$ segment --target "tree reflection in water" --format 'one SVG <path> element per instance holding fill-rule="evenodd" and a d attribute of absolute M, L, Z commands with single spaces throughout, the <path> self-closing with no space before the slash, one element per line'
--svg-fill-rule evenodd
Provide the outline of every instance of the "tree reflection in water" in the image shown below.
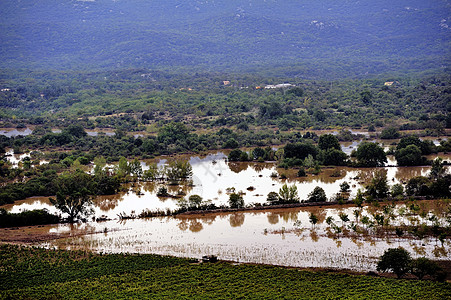
<path fill-rule="evenodd" d="M 239 227 L 243 225 L 244 224 L 245 216 L 243 213 L 234 213 L 236 214 L 231 214 L 229 218 L 229 222 L 231 227 Z"/>

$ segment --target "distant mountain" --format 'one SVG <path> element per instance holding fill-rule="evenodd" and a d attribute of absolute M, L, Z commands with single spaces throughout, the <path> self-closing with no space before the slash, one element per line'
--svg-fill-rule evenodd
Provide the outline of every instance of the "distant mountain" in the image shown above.
<path fill-rule="evenodd" d="M 449 0 L 359 0 L 324 0 L 304 1 L 282 0 L 42 0 L 2 0 L 0 4 L 0 68 L 63 69 L 105 69 L 141 67 L 165 69 L 214 70 L 258 70 L 277 66 L 297 75 L 307 72 L 347 74 L 357 75 L 372 73 L 444 69 L 449 66 L 451 25 L 451 4 Z"/>

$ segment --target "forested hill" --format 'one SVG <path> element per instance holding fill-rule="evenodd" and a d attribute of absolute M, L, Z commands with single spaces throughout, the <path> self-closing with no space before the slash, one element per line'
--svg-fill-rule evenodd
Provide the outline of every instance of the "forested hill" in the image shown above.
<path fill-rule="evenodd" d="M 407 71 L 444 70 L 449 66 L 451 26 L 451 2 L 447 0 L 308 0 L 83 0 L 2 0 L 0 4 L 0 67 L 11 69 L 21 68 L 34 69 L 110 69 L 141 67 L 164 69 L 191 69 L 207 71 L 257 71 L 271 68 L 290 76 L 349 76 Z"/>

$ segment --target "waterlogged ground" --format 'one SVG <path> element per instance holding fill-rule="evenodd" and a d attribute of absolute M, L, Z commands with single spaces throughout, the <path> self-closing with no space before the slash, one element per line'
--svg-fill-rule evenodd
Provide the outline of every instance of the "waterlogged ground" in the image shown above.
<path fill-rule="evenodd" d="M 75 237 L 41 243 L 40 246 L 70 249 L 84 249 L 109 253 L 127 252 L 134 253 L 152 253 L 185 257 L 199 258 L 205 255 L 217 255 L 220 259 L 236 261 L 302 267 L 342 268 L 362 271 L 375 270 L 377 259 L 388 248 L 402 246 L 416 257 L 423 256 L 435 259 L 449 260 L 451 256 L 449 239 L 442 243 L 434 238 L 419 239 L 407 235 L 400 238 L 393 234 L 378 235 L 356 234 L 350 229 L 348 233 L 334 234 L 324 220 L 329 216 L 333 216 L 337 225 L 347 227 L 346 223 L 342 224 L 338 216 L 339 212 L 348 214 L 351 221 L 355 221 L 353 215 L 354 207 L 335 207 L 317 208 L 296 208 L 251 212 L 243 212 L 157 218 L 82 224 L 73 226 L 67 225 L 48 226 L 43 228 L 47 233 L 60 234 L 72 233 Z M 444 204 L 437 205 L 433 201 L 420 204 L 421 208 L 435 212 L 439 216 Z M 402 216 L 392 220 L 393 224 L 409 224 L 413 217 Z M 320 220 L 314 228 L 309 222 L 309 215 L 312 211 Z M 369 216 L 381 208 L 365 207 L 361 214 Z M 80 230 L 91 234 L 75 236 Z M 418 222 L 427 222 L 418 216 L 414 216 Z M 395 210 L 406 206 L 400 203 Z"/>
<path fill-rule="evenodd" d="M 375 168 L 352 168 L 344 167 L 323 169 L 319 175 L 310 175 L 302 178 L 296 177 L 297 169 L 286 170 L 277 167 L 276 163 L 240 162 L 227 162 L 225 153 L 219 152 L 202 157 L 196 156 L 177 157 L 177 159 L 189 159 L 193 169 L 193 175 L 192 184 L 184 184 L 172 186 L 166 186 L 172 195 L 183 194 L 187 197 L 194 194 L 202 196 L 204 200 L 210 200 L 217 205 L 228 205 L 228 188 L 235 188 L 236 192 L 242 191 L 245 204 L 260 203 L 266 203 L 267 193 L 272 192 L 278 192 L 282 184 L 296 185 L 301 199 L 307 199 L 308 194 L 317 186 L 323 187 L 328 198 L 339 192 L 341 183 L 347 181 L 351 187 L 351 199 L 355 196 L 358 189 L 363 189 L 373 176 Z M 145 182 L 127 185 L 128 191 L 113 195 L 97 197 L 94 201 L 95 217 L 106 216 L 110 218 L 117 218 L 118 214 L 138 214 L 144 210 L 156 211 L 169 209 L 173 210 L 177 208 L 178 198 L 162 198 L 156 196 L 158 188 L 165 184 L 158 182 Z M 413 177 L 428 174 L 430 167 L 385 167 L 389 184 L 404 182 Z M 45 197 L 34 197 L 21 201 L 17 201 L 12 205 L 3 206 L 9 211 L 15 213 L 25 210 L 45 208 L 56 214 L 56 210 Z M 150 161 L 142 161 L 143 169 L 147 169 Z M 451 155 L 439 154 L 446 159 L 451 159 Z M 166 163 L 165 159 L 157 161 L 160 165 Z M 285 175 L 287 179 L 280 179 L 281 175 Z M 271 177 L 274 173 L 277 177 Z"/>
<path fill-rule="evenodd" d="M 349 228 L 350 222 L 343 225 L 338 216 L 340 212 L 348 214 L 351 221 L 355 221 L 352 207 L 296 208 L 263 211 L 211 214 L 119 221 L 117 215 L 123 213 L 128 215 L 148 209 L 152 211 L 177 208 L 177 199 L 156 197 L 156 191 L 163 183 L 151 182 L 129 184 L 129 191 L 117 195 L 97 197 L 94 202 L 95 216 L 108 216 L 112 221 L 71 225 L 64 224 L 40 227 L 41 235 L 53 238 L 57 236 L 70 237 L 38 244 L 47 247 L 57 247 L 71 249 L 84 248 L 100 252 L 129 252 L 150 253 L 199 258 L 204 255 L 213 254 L 224 260 L 304 267 L 344 268 L 363 271 L 374 270 L 377 259 L 386 249 L 401 246 L 412 252 L 414 257 L 425 256 L 430 258 L 449 260 L 451 244 L 449 239 L 442 243 L 434 238 L 428 237 L 420 239 L 409 236 L 398 237 L 392 233 L 388 235 L 372 234 L 355 235 L 351 229 L 347 234 L 335 234 L 324 221 L 329 216 L 333 216 L 337 225 Z M 202 157 L 196 156 L 176 157 L 190 160 L 194 173 L 192 185 L 168 186 L 169 192 L 174 195 L 182 191 L 188 196 L 196 193 L 218 205 L 227 204 L 228 197 L 227 188 L 234 187 L 236 191 L 243 191 L 246 204 L 266 202 L 266 195 L 272 191 L 277 192 L 283 184 L 296 185 L 301 199 L 306 199 L 308 194 L 317 186 L 324 188 L 328 197 L 338 192 L 343 181 L 350 183 L 353 197 L 358 188 L 362 189 L 372 177 L 375 169 L 369 168 L 356 169 L 347 167 L 324 169 L 321 174 L 300 178 L 295 177 L 297 170 L 286 170 L 277 168 L 275 163 L 229 163 L 224 153 L 218 152 Z M 390 185 L 407 180 L 415 176 L 428 175 L 429 167 L 385 167 Z M 3 207 L 12 212 L 42 208 L 57 212 L 46 197 L 34 197 Z M 426 218 L 406 216 L 391 220 L 391 224 L 429 224 Z M 318 216 L 318 224 L 313 228 L 308 217 L 311 212 Z M 448 208 L 442 206 L 430 207 L 437 216 Z M 362 214 L 370 216 L 378 209 L 366 207 Z M 142 161 L 144 170 L 153 161 Z M 16 230 L 10 230 L 2 234 L 12 235 Z M 441 154 L 442 158 L 450 160 L 451 156 Z M 156 160 L 161 166 L 167 160 Z M 288 179 L 279 179 L 283 173 Z M 433 205 L 434 201 L 428 201 L 426 205 Z M 274 172 L 278 177 L 271 177 Z"/>

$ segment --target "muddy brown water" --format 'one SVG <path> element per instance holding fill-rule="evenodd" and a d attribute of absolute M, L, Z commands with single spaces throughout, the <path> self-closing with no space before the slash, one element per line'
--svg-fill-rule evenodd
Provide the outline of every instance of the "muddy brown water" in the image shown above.
<path fill-rule="evenodd" d="M 421 239 L 408 237 L 361 235 L 339 235 L 332 233 L 325 221 L 328 216 L 334 216 L 336 225 L 343 226 L 337 214 L 344 211 L 352 221 L 354 207 L 294 208 L 263 211 L 226 213 L 144 219 L 118 220 L 117 214 L 139 214 L 142 210 L 177 209 L 177 199 L 156 197 L 159 182 L 129 184 L 129 191 L 117 195 L 97 197 L 94 202 L 95 217 L 104 215 L 114 220 L 103 222 L 92 222 L 74 225 L 63 224 L 39 227 L 42 233 L 49 237 L 66 237 L 43 242 L 39 239 L 34 243 L 41 246 L 69 249 L 88 249 L 93 251 L 113 253 L 117 252 L 150 253 L 199 258 L 204 255 L 216 255 L 221 259 L 241 262 L 260 263 L 300 267 L 311 267 L 349 269 L 360 271 L 375 270 L 377 259 L 386 249 L 401 246 L 407 249 L 415 257 L 424 256 L 435 259 L 450 260 L 450 241 L 441 242 L 431 236 Z M 296 185 L 301 199 L 305 199 L 315 186 L 321 186 L 329 197 L 338 192 L 343 181 L 347 181 L 351 186 L 351 197 L 372 178 L 375 168 L 325 168 L 321 174 L 300 178 L 295 177 L 296 170 L 285 170 L 276 167 L 275 163 L 233 163 L 225 161 L 225 154 L 218 152 L 203 157 L 195 156 L 188 157 L 193 167 L 193 185 L 168 186 L 169 192 L 175 194 L 181 191 L 187 196 L 197 194 L 218 205 L 227 204 L 227 188 L 234 187 L 236 191 L 243 191 L 245 203 L 264 203 L 269 192 L 277 192 L 283 184 Z M 430 167 L 384 167 L 390 185 L 407 180 L 411 177 L 428 174 Z M 34 197 L 3 207 L 14 213 L 27 209 L 47 208 L 52 212 L 56 212 L 46 197 Z M 313 227 L 308 220 L 311 212 L 318 216 L 318 224 Z M 366 207 L 364 214 L 369 216 L 379 208 Z M 393 220 L 393 224 L 414 221 L 404 218 Z M 430 208 L 438 215 L 448 207 Z M 146 168 L 151 161 L 145 161 L 141 164 Z M 417 217 L 419 223 L 428 221 Z M 288 179 L 279 179 L 283 173 Z M 159 160 L 162 165 L 166 160 Z M 279 176 L 272 177 L 273 172 Z"/>
<path fill-rule="evenodd" d="M 225 153 L 217 152 L 203 157 L 197 156 L 188 156 L 182 157 L 189 160 L 193 168 L 192 184 L 166 185 L 170 194 L 175 195 L 180 194 L 187 198 L 191 195 L 197 194 L 217 205 L 228 205 L 230 188 L 234 188 L 235 192 L 242 192 L 245 204 L 266 203 L 266 199 L 269 192 L 278 192 L 282 185 L 296 185 L 300 199 L 306 199 L 316 186 L 322 187 L 329 198 L 340 191 L 340 184 L 346 181 L 351 185 L 351 198 L 355 197 L 358 189 L 364 190 L 366 186 L 373 176 L 376 168 L 352 168 L 346 167 L 324 168 L 320 174 L 300 178 L 296 176 L 297 169 L 278 169 L 276 163 L 240 162 L 227 162 Z M 94 200 L 95 217 L 105 216 L 109 218 L 117 218 L 118 214 L 138 214 L 144 210 L 173 210 L 177 208 L 178 198 L 163 198 L 156 195 L 158 188 L 165 184 L 158 182 L 131 183 L 127 185 L 128 191 L 116 195 L 100 196 Z M 412 177 L 428 174 L 430 167 L 424 166 L 417 167 L 389 167 L 379 168 L 386 171 L 389 185 L 401 182 L 405 182 Z M 9 211 L 15 213 L 25 210 L 47 208 L 50 212 L 57 213 L 56 209 L 49 203 L 48 199 L 40 197 L 34 197 L 16 202 L 12 205 L 3 206 Z M 147 169 L 149 164 L 156 161 L 142 161 L 143 169 Z M 451 155 L 439 154 L 446 159 L 451 159 Z M 166 163 L 166 159 L 155 160 L 160 164 Z M 281 179 L 283 175 L 287 179 Z"/>
<path fill-rule="evenodd" d="M 355 221 L 353 214 L 355 207 L 348 206 L 281 209 L 250 212 L 238 212 L 143 219 L 137 219 L 73 225 L 64 224 L 44 227 L 47 234 L 74 236 L 36 244 L 45 247 L 67 249 L 83 249 L 108 253 L 126 252 L 131 253 L 148 253 L 199 258 L 205 255 L 215 255 L 222 259 L 240 262 L 269 264 L 299 267 L 310 267 L 348 269 L 359 271 L 375 270 L 378 257 L 388 248 L 403 247 L 412 253 L 413 258 L 422 256 L 440 260 L 450 260 L 450 239 L 445 240 L 443 244 L 433 237 L 417 238 L 407 235 L 400 238 L 394 235 L 351 234 L 334 234 L 324 220 L 331 215 L 337 225 L 342 226 L 338 214 L 347 213 L 351 221 Z M 439 214 L 449 203 L 430 202 L 420 203 L 422 208 Z M 412 222 L 411 217 L 404 216 L 393 219 L 392 224 L 404 224 Z M 363 208 L 362 215 L 368 216 L 381 209 L 369 206 Z M 318 225 L 312 226 L 309 221 L 310 212 L 318 215 Z M 78 231 L 93 233 L 79 236 Z M 404 208 L 405 204 L 399 204 L 395 209 Z M 427 220 L 416 216 L 422 223 Z"/>

